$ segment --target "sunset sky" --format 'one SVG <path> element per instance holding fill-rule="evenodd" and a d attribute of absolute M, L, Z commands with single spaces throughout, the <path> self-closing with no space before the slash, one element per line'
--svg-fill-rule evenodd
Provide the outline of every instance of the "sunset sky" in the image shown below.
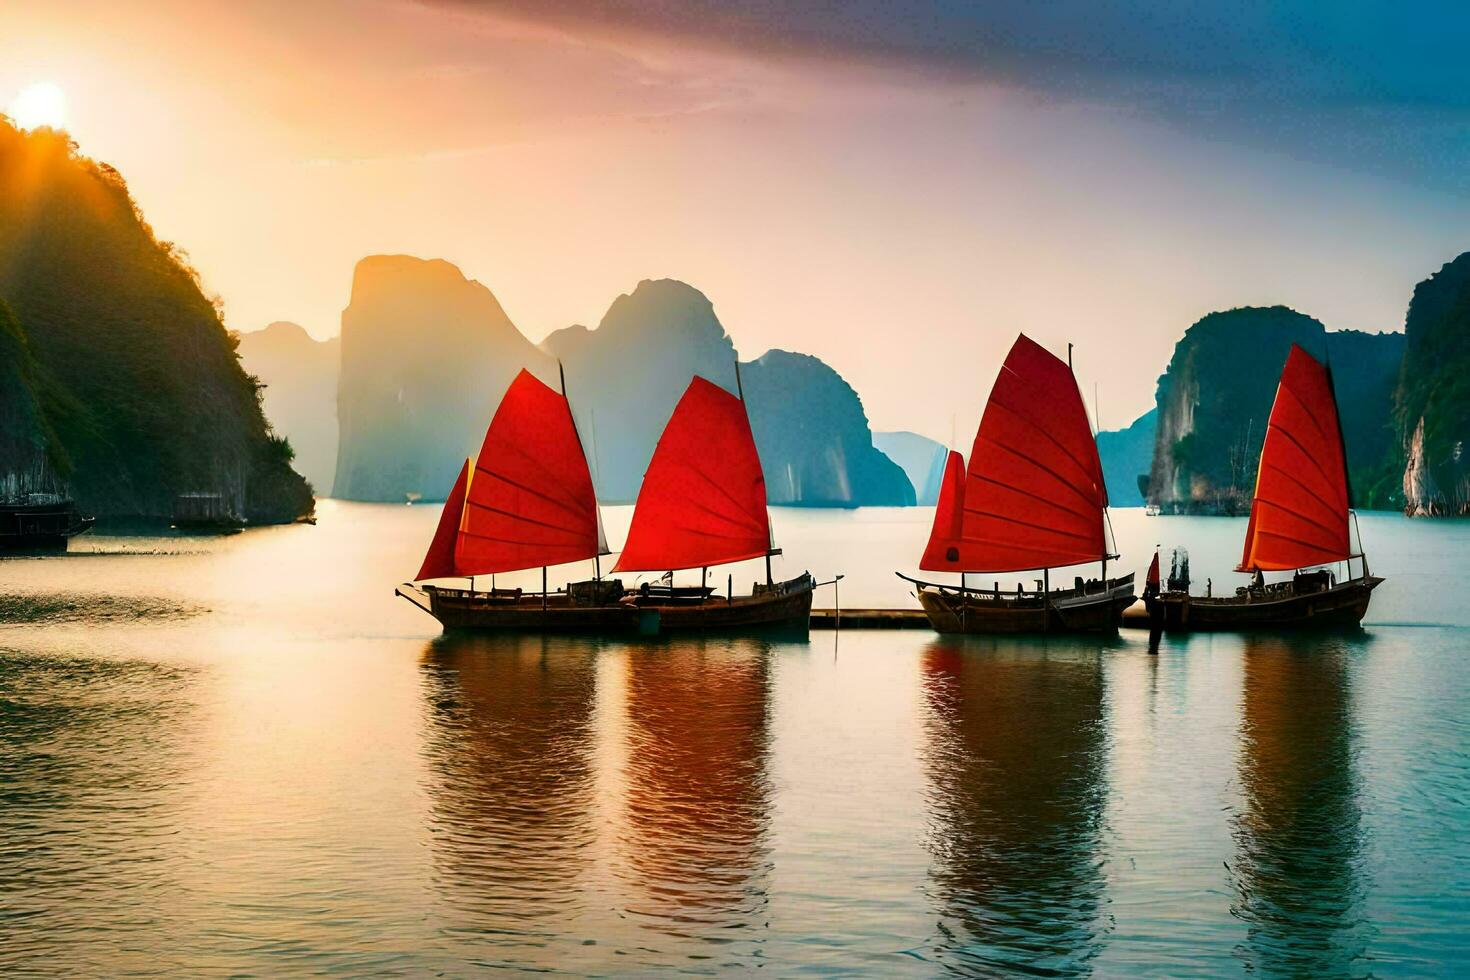
<path fill-rule="evenodd" d="M 1203 313 L 1244 304 L 1286 303 L 1339 329 L 1399 330 L 1412 286 L 1470 244 L 1470 14 L 1448 4 L 1441 13 L 1315 14 L 1316 3 L 1183 5 L 1110 2 L 912 6 L 864 0 L 835 5 L 667 0 L 640 6 L 604 2 L 112 2 L 14 0 L 0 5 L 0 110 L 59 114 L 85 153 L 118 166 L 159 235 L 184 247 L 238 331 L 289 318 L 321 338 L 335 334 L 356 259 L 380 251 L 446 258 L 489 287 L 533 340 L 572 322 L 595 324 L 612 299 L 645 278 L 677 277 L 705 291 L 745 357 L 776 346 L 821 355 L 860 392 L 875 428 L 910 428 L 967 445 L 995 370 L 1018 329 L 1061 352 L 1071 339 L 1086 392 L 1098 383 L 1103 427 L 1118 427 L 1146 409 L 1175 339 Z"/>

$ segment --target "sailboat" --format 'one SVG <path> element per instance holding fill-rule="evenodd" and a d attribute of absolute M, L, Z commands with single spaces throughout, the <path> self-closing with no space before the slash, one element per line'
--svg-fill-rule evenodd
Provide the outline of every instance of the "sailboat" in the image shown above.
<path fill-rule="evenodd" d="M 772 580 L 770 559 L 781 552 L 772 545 L 765 481 L 743 399 L 697 375 L 686 389 L 660 437 L 638 495 L 625 546 L 616 565 L 615 572 L 667 572 L 666 583 L 644 583 L 625 598 L 635 608 L 659 613 L 659 631 L 776 628 L 807 630 L 815 580 L 808 572 L 783 583 Z M 733 596 L 733 574 L 727 576 L 725 595 L 708 585 L 709 568 L 764 557 L 767 582 L 754 582 L 749 595 Z M 673 570 L 701 568 L 699 587 L 674 587 Z"/>
<path fill-rule="evenodd" d="M 1107 578 L 1108 546 L 1107 495 L 1096 445 L 1086 410 L 1070 366 L 1022 334 L 1011 348 L 991 392 L 971 452 L 968 469 L 958 451 L 948 455 L 930 539 L 920 562 L 921 570 L 960 572 L 960 586 L 927 582 L 897 574 L 917 586 L 917 596 L 933 627 L 941 633 L 1029 633 L 1114 630 L 1124 610 L 1135 601 L 1133 575 Z M 1003 589 L 998 577 L 990 589 L 969 587 L 969 575 L 1040 570 L 1034 588 Z M 1101 578 L 1086 580 L 1077 575 L 1072 588 L 1051 589 L 1049 569 L 1101 561 Z"/>
<path fill-rule="evenodd" d="M 1349 522 L 1351 513 L 1345 451 L 1330 370 L 1300 347 L 1292 345 L 1280 379 L 1263 446 L 1242 557 L 1236 571 L 1252 574 L 1252 584 L 1238 588 L 1233 596 L 1190 596 L 1187 581 L 1171 582 L 1168 591 L 1159 591 L 1155 580 L 1143 596 L 1153 624 L 1168 630 L 1231 630 L 1341 627 L 1358 625 L 1366 613 L 1372 592 L 1384 579 L 1370 575 L 1362 548 L 1352 549 Z M 1270 571 L 1294 571 L 1292 579 L 1268 584 L 1263 573 Z M 1341 582 L 1325 566 L 1343 562 L 1347 577 Z M 1362 575 L 1352 578 L 1352 559 L 1359 559 Z"/>
<path fill-rule="evenodd" d="M 600 576 L 600 557 L 609 553 L 586 457 L 564 391 L 558 393 L 524 369 L 512 381 L 492 419 L 477 458 L 466 461 L 448 497 L 416 580 L 401 586 L 395 592 L 433 615 L 448 629 L 568 632 L 650 631 L 649 617 L 621 600 L 625 591 L 621 581 Z M 594 577 L 552 592 L 547 586 L 547 567 L 588 560 L 594 561 Z M 542 570 L 541 592 L 495 587 L 493 575 L 538 568 Z M 457 577 L 469 578 L 469 588 L 451 588 L 418 582 Z M 475 589 L 475 577 L 492 575 L 490 590 Z"/>

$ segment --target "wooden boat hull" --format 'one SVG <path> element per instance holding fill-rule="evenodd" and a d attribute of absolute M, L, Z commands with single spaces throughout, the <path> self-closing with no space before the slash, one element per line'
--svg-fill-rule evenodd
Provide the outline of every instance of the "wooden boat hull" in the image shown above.
<path fill-rule="evenodd" d="M 583 634 L 629 634 L 652 635 L 664 633 L 778 631 L 804 635 L 808 632 L 814 580 L 808 573 L 795 579 L 768 587 L 757 587 L 756 594 L 729 599 L 712 596 L 702 601 L 671 603 L 633 591 L 617 592 L 617 600 L 585 601 L 559 591 L 543 597 L 540 593 L 508 596 L 433 586 L 402 585 L 396 592 L 435 616 L 447 631 Z"/>
<path fill-rule="evenodd" d="M 1368 576 L 1310 592 L 1297 592 L 1294 588 L 1270 590 L 1228 597 L 1198 597 L 1175 591 L 1144 598 L 1152 626 L 1169 632 L 1282 630 L 1327 630 L 1357 628 L 1367 612 L 1372 592 L 1384 579 Z"/>
<path fill-rule="evenodd" d="M 0 550 L 46 550 L 65 549 L 68 539 L 91 529 L 94 523 L 94 517 L 81 515 L 69 499 L 44 504 L 0 504 Z"/>
<path fill-rule="evenodd" d="M 698 603 L 661 604 L 656 597 L 644 597 L 635 592 L 627 593 L 636 609 L 657 611 L 660 633 L 776 631 L 806 635 L 809 630 L 813 590 L 816 583 L 811 575 L 805 573 L 797 578 L 768 587 L 758 586 L 754 594 L 727 599 L 714 595 Z"/>
<path fill-rule="evenodd" d="M 430 586 L 401 586 L 396 593 L 415 603 L 435 617 L 447 631 L 580 634 L 649 634 L 658 632 L 658 616 L 624 603 L 579 604 L 564 593 L 553 593 L 543 598 L 539 593 L 519 596 L 511 600 L 495 597 L 490 593 Z"/>
<path fill-rule="evenodd" d="M 1135 601 L 1134 579 L 1131 575 L 1097 584 L 1090 589 L 1011 594 L 959 589 L 919 582 L 918 597 L 930 623 L 937 632 L 949 634 L 1033 634 L 1079 632 L 1112 632 L 1118 628 L 1124 610 Z"/>

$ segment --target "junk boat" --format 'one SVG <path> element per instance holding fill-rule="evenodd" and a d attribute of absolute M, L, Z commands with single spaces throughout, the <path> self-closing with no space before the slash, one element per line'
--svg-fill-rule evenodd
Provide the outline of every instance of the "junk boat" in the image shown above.
<path fill-rule="evenodd" d="M 401 585 L 395 592 L 431 614 L 448 630 L 608 633 L 656 630 L 657 617 L 621 601 L 626 593 L 621 580 L 600 577 L 600 557 L 608 553 L 591 475 L 565 392 L 557 392 L 523 369 L 511 383 L 492 419 L 477 458 L 465 462 L 445 504 L 421 569 L 413 582 Z M 547 586 L 547 567 L 589 560 L 594 562 L 594 577 L 552 592 Z M 494 574 L 542 568 L 541 592 L 495 587 Z M 458 577 L 470 579 L 468 589 L 417 582 Z M 489 591 L 474 588 L 476 576 L 492 575 Z"/>
<path fill-rule="evenodd" d="M 27 493 L 14 500 L 0 500 L 0 550 L 64 550 L 69 539 L 92 528 L 95 521 L 94 517 L 80 514 L 72 500 L 58 493 Z"/>
<path fill-rule="evenodd" d="M 1292 346 L 1282 373 L 1265 436 L 1239 571 L 1253 575 L 1251 584 L 1236 589 L 1234 596 L 1190 596 L 1187 574 L 1160 590 L 1157 553 L 1149 570 L 1143 598 L 1153 626 L 1170 631 L 1329 628 L 1357 627 L 1367 612 L 1372 592 L 1384 579 L 1371 575 L 1361 546 L 1355 551 L 1350 544 L 1350 500 L 1345 451 L 1330 370 L 1297 345 Z M 1291 579 L 1267 583 L 1264 572 L 1293 571 Z M 1343 562 L 1346 578 L 1340 582 L 1327 566 Z M 1361 563 L 1361 575 L 1352 578 L 1353 558 Z"/>
<path fill-rule="evenodd" d="M 917 587 L 917 596 L 934 629 L 942 633 L 1036 633 L 1116 630 L 1124 610 L 1135 601 L 1134 575 L 1107 578 L 1108 560 L 1118 558 L 1108 547 L 1107 495 L 1094 435 L 1070 366 L 1022 334 L 1014 343 L 996 379 L 975 437 L 968 467 L 957 451 L 948 454 L 930 538 L 919 567 L 925 571 L 959 572 L 959 586 L 923 581 L 898 573 Z M 1034 588 L 1003 589 L 998 578 L 990 589 L 969 587 L 971 575 L 1041 571 Z M 1100 578 L 1074 577 L 1073 588 L 1051 589 L 1050 569 L 1101 561 Z"/>
<path fill-rule="evenodd" d="M 773 582 L 770 557 L 782 553 L 772 543 L 765 484 L 736 367 L 738 397 L 702 377 L 694 376 L 660 437 L 636 501 L 627 541 L 614 570 L 620 573 L 666 571 L 660 583 L 646 583 L 626 594 L 625 601 L 635 609 L 658 612 L 660 632 L 772 629 L 807 632 L 815 580 L 808 572 L 784 582 Z M 749 595 L 733 595 L 733 573 L 728 574 L 724 596 L 708 585 L 709 568 L 764 557 L 766 583 L 754 582 Z M 698 587 L 674 587 L 673 570 L 700 568 L 702 581 Z"/>

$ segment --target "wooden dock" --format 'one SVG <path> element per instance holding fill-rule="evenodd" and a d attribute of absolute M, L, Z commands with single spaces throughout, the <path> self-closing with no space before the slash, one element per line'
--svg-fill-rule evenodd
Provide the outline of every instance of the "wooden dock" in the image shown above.
<path fill-rule="evenodd" d="M 812 608 L 810 615 L 810 628 L 814 630 L 829 630 L 838 628 L 847 629 L 882 629 L 887 630 L 910 629 L 932 630 L 926 614 L 921 609 L 885 609 L 859 608 L 835 610 L 831 608 Z"/>
<path fill-rule="evenodd" d="M 932 628 L 926 614 L 921 609 L 905 609 L 845 608 L 840 610 L 840 628 L 874 630 L 928 630 Z M 1142 601 L 1138 600 L 1123 613 L 1121 625 L 1123 629 L 1149 629 L 1149 623 L 1146 609 Z M 810 615 L 810 629 L 815 630 L 830 630 L 838 628 L 838 611 L 831 608 L 812 608 Z"/>

